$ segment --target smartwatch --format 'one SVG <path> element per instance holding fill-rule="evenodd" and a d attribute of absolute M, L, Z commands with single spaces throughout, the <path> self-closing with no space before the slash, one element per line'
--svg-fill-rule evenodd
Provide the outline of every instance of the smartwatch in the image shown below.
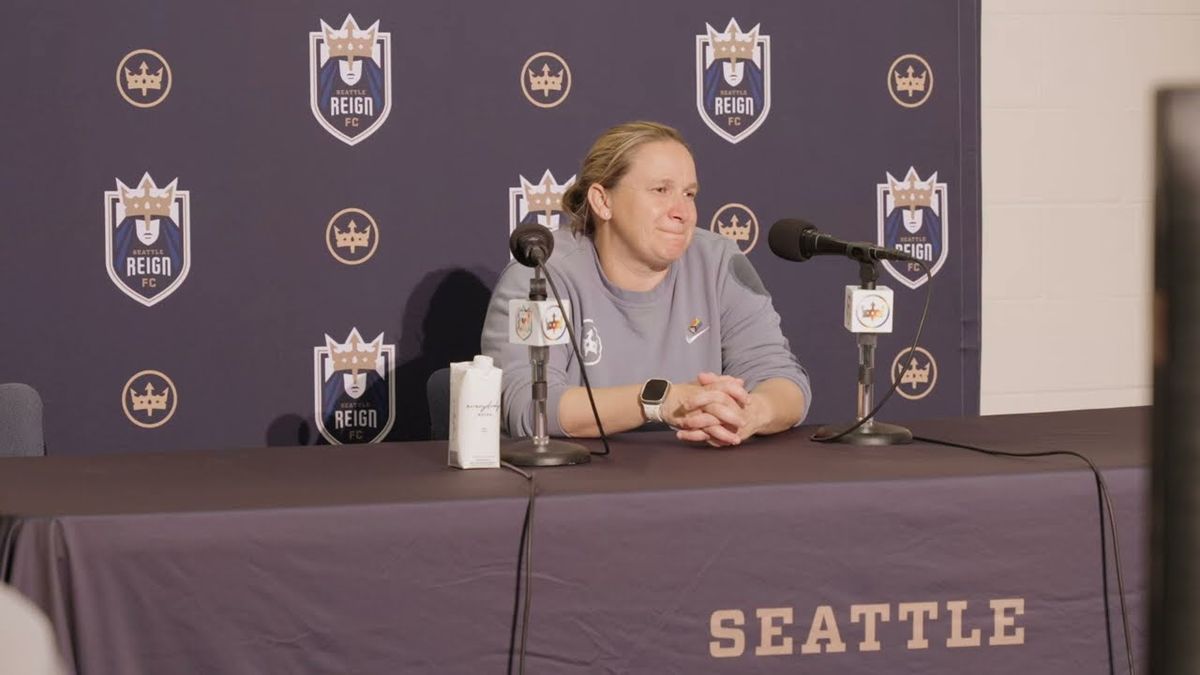
<path fill-rule="evenodd" d="M 639 399 L 642 409 L 643 415 L 647 420 L 655 422 L 663 422 L 662 408 L 671 386 L 670 381 L 660 378 L 651 378 L 644 383 L 639 395 Z"/>

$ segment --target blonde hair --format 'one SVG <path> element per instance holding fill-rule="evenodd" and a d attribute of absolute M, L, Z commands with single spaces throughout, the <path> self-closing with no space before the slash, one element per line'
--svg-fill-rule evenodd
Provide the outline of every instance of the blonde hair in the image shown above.
<path fill-rule="evenodd" d="M 611 190 L 630 168 L 632 153 L 643 144 L 659 141 L 675 141 L 690 150 L 680 133 L 674 128 L 654 122 L 644 121 L 634 121 L 615 126 L 602 133 L 593 144 L 584 159 L 577 178 L 564 195 L 562 203 L 565 211 L 570 214 L 570 228 L 575 233 L 590 236 L 595 232 L 596 223 L 587 198 L 590 187 L 596 183 Z"/>

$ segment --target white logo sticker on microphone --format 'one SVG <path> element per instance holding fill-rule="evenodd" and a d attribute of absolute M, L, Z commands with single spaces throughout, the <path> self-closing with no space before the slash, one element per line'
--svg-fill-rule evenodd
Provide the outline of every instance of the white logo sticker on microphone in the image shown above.
<path fill-rule="evenodd" d="M 523 341 L 527 340 L 532 335 L 533 325 L 533 308 L 528 305 L 523 305 L 517 309 L 515 331 L 518 337 Z"/>
<path fill-rule="evenodd" d="M 566 322 L 562 311 L 556 306 L 550 306 L 545 311 L 542 322 L 542 332 L 547 340 L 556 341 L 561 339 L 566 330 Z"/>
<path fill-rule="evenodd" d="M 869 294 L 858 298 L 854 313 L 855 318 L 862 327 L 868 329 L 877 329 L 886 325 L 891 316 L 890 303 L 880 294 Z"/>

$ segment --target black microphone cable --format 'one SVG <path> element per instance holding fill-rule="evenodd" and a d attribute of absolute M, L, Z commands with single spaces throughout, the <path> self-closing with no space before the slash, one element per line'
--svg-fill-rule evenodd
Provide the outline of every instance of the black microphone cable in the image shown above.
<path fill-rule="evenodd" d="M 531 577 L 531 565 L 534 511 L 536 494 L 536 486 L 534 474 L 523 470 L 507 462 L 501 461 L 502 467 L 518 474 L 528 481 L 529 490 L 526 511 L 520 539 L 517 566 L 517 579 L 511 629 L 507 673 L 512 674 L 515 656 L 519 674 L 523 675 L 525 671 L 526 650 L 532 594 Z M 517 642 L 518 625 L 520 630 L 520 643 L 518 649 Z"/>
<path fill-rule="evenodd" d="M 1064 450 L 1033 452 L 1015 452 L 995 450 L 967 444 L 913 435 L 915 441 L 961 449 L 993 456 L 1023 458 L 1058 456 L 1074 457 L 1084 462 L 1093 474 L 1097 487 L 1100 536 L 1102 582 L 1102 592 L 1104 596 L 1105 620 L 1110 675 L 1115 675 L 1115 667 L 1108 580 L 1108 568 L 1106 538 L 1106 519 L 1108 533 L 1111 537 L 1123 632 L 1129 674 L 1134 675 L 1134 658 L 1125 597 L 1126 593 L 1122 571 L 1120 549 L 1115 520 L 1115 512 L 1106 482 L 1100 470 L 1089 458 L 1078 452 Z"/>
<path fill-rule="evenodd" d="M 572 348 L 575 356 L 579 363 L 583 382 L 603 446 L 603 451 L 593 451 L 589 454 L 600 456 L 606 456 L 610 454 L 609 442 L 596 406 L 583 358 L 573 329 L 571 320 L 567 320 L 566 324 Z M 540 262 L 537 267 L 541 269 L 546 278 L 559 309 L 565 317 L 569 316 L 564 307 L 552 277 L 547 267 Z"/>
<path fill-rule="evenodd" d="M 825 443 L 833 442 L 854 431 L 873 418 L 896 391 L 903 381 L 903 377 L 912 365 L 912 355 L 917 348 L 930 305 L 932 293 L 932 276 L 928 267 L 922 261 L 912 258 L 911 262 L 917 263 L 925 273 L 927 290 L 924 305 L 915 335 L 911 346 L 902 360 L 903 366 L 900 373 L 896 375 L 892 386 L 877 404 L 860 420 L 846 429 L 831 435 L 819 436 L 815 434 L 809 438 L 813 441 Z"/>

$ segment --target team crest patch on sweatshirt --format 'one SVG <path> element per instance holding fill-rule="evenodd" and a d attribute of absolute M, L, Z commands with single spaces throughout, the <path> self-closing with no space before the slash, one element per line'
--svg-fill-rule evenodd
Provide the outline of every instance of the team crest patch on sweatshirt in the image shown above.
<path fill-rule="evenodd" d="M 590 367 L 599 363 L 602 357 L 603 349 L 603 344 L 595 323 L 592 319 L 586 319 L 583 321 L 584 333 L 582 342 L 583 364 Z"/>

